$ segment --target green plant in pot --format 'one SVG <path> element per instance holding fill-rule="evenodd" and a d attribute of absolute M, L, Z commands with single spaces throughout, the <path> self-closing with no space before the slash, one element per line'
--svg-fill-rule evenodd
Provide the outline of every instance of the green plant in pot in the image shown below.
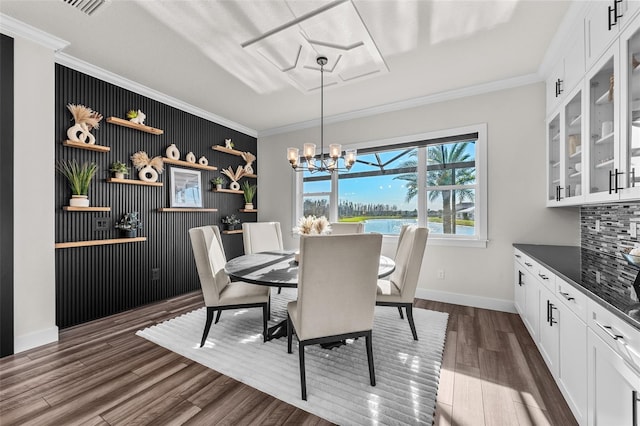
<path fill-rule="evenodd" d="M 96 173 L 98 166 L 93 162 L 86 162 L 81 165 L 74 159 L 72 160 L 61 160 L 56 163 L 56 168 L 67 180 L 72 192 L 72 197 L 69 202 L 70 207 L 88 207 L 90 204 L 88 197 L 89 186 Z"/>
<path fill-rule="evenodd" d="M 226 225 L 226 229 L 229 230 L 234 230 L 236 226 L 240 223 L 240 220 L 236 218 L 236 217 L 233 213 L 232 215 L 228 215 L 221 219 L 221 222 Z"/>
<path fill-rule="evenodd" d="M 124 237 L 133 238 L 137 236 L 137 230 L 142 228 L 143 224 L 139 219 L 139 212 L 126 212 L 122 217 L 115 225 L 115 228 L 120 229 L 121 233 Z"/>
<path fill-rule="evenodd" d="M 249 183 L 246 179 L 243 183 L 242 188 L 244 194 L 245 204 L 245 210 L 252 210 L 254 207 L 252 202 L 257 190 L 257 185 L 253 185 Z"/>
<path fill-rule="evenodd" d="M 114 173 L 114 177 L 118 179 L 124 179 L 126 174 L 127 176 L 129 173 L 129 169 L 126 165 L 126 164 L 119 161 L 115 161 L 111 164 L 110 168 L 110 172 Z"/>
<path fill-rule="evenodd" d="M 222 189 L 222 187 L 226 182 L 224 178 L 220 177 L 216 177 L 212 179 L 211 178 L 210 182 L 214 187 L 215 185 L 215 189 L 218 190 Z"/>

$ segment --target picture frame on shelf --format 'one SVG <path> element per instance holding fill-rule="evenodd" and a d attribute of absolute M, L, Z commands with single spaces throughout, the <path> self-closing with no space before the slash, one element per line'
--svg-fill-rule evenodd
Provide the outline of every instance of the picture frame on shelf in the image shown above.
<path fill-rule="evenodd" d="M 185 207 L 198 208 L 203 208 L 202 184 L 201 171 L 172 167 L 170 170 L 170 207 L 174 208 L 176 207 L 181 208 Z"/>

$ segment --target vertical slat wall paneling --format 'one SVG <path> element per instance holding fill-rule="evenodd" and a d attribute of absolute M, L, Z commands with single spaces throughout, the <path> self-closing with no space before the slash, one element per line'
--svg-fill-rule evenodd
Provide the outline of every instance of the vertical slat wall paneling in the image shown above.
<path fill-rule="evenodd" d="M 200 288 L 187 229 L 210 224 L 221 225 L 220 220 L 223 216 L 234 213 L 244 221 L 256 221 L 255 214 L 238 213 L 244 203 L 243 196 L 212 192 L 209 181 L 220 174 L 220 169 L 245 163 L 241 158 L 211 150 L 212 145 L 224 145 L 224 138 L 232 138 L 238 150 L 256 152 L 256 138 L 225 127 L 60 65 L 56 65 L 56 159 L 75 159 L 81 162 L 94 161 L 100 166 L 89 192 L 90 206 L 110 206 L 111 212 L 70 212 L 61 210 L 68 202 L 70 191 L 64 178 L 56 174 L 56 242 L 62 242 L 119 238 L 118 230 L 112 227 L 125 212 L 138 211 L 144 226 L 138 235 L 148 237 L 146 242 L 61 249 L 56 250 L 57 323 L 63 328 L 195 290 Z M 165 156 L 165 150 L 172 143 L 176 143 L 183 161 L 190 150 L 198 158 L 205 156 L 218 171 L 201 171 L 204 208 L 218 208 L 217 212 L 174 213 L 158 212 L 159 208 L 170 206 L 169 164 L 165 164 L 165 170 L 159 177 L 164 187 L 156 187 L 107 183 L 110 164 L 118 159 L 131 167 L 129 178 L 139 179 L 129 157 L 137 151 L 145 151 L 150 157 Z M 62 146 L 67 130 L 74 122 L 66 107 L 69 103 L 84 105 L 102 114 L 104 118 L 93 132 L 97 144 L 111 147 L 109 152 L 103 153 Z M 126 118 L 126 111 L 140 108 L 146 115 L 145 125 L 165 130 L 163 135 L 155 135 L 105 122 L 107 117 Z M 229 258 L 243 254 L 242 235 L 223 235 L 225 250 Z M 97 231 L 94 224 L 97 217 L 108 218 L 110 226 L 107 231 Z M 152 280 L 152 271 L 159 268 L 159 279 Z"/>
<path fill-rule="evenodd" d="M 2 148 L 2 155 L 0 155 L 0 179 L 2 183 L 0 191 L 2 202 L 0 206 L 0 256 L 0 316 L 0 358 L 14 353 L 14 299 L 13 295 L 14 277 L 14 256 L 13 252 L 14 236 L 14 202 L 13 198 L 14 190 L 13 186 L 14 182 L 13 176 L 14 166 L 13 160 L 14 154 L 14 79 L 14 50 L 13 39 L 0 33 L 0 141 Z"/>

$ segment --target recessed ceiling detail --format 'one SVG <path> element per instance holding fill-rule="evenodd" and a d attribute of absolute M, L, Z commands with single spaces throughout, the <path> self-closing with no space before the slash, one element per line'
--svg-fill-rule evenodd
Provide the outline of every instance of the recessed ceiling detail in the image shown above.
<path fill-rule="evenodd" d="M 325 69 L 325 87 L 341 85 L 359 79 L 389 72 L 388 67 L 353 3 L 347 0 L 340 0 L 298 18 L 242 44 L 245 51 L 276 68 L 291 83 L 304 93 L 319 89 L 317 56 L 322 55 L 328 57 L 328 63 Z"/>
<path fill-rule="evenodd" d="M 108 0 L 62 0 L 66 3 L 76 8 L 82 12 L 90 16 L 97 12 L 102 6 L 106 6 L 108 4 Z"/>

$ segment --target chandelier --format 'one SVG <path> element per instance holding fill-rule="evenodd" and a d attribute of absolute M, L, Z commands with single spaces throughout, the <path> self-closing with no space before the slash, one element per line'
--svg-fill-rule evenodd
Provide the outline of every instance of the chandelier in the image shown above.
<path fill-rule="evenodd" d="M 342 148 L 340 144 L 329 144 L 329 154 L 325 157 L 324 148 L 324 97 L 323 93 L 324 85 L 324 67 L 327 63 L 327 57 L 323 56 L 318 56 L 316 60 L 320 66 L 321 80 L 321 89 L 320 140 L 320 156 L 316 160 L 316 144 L 312 143 L 305 143 L 303 146 L 303 163 L 299 165 L 300 157 L 298 148 L 288 148 L 287 153 L 288 160 L 294 170 L 298 172 L 302 172 L 306 171 L 311 173 L 320 172 L 349 171 L 355 162 L 357 151 L 354 149 L 349 149 L 345 151 L 344 162 L 344 167 L 339 167 L 339 161 L 342 156 Z"/>

